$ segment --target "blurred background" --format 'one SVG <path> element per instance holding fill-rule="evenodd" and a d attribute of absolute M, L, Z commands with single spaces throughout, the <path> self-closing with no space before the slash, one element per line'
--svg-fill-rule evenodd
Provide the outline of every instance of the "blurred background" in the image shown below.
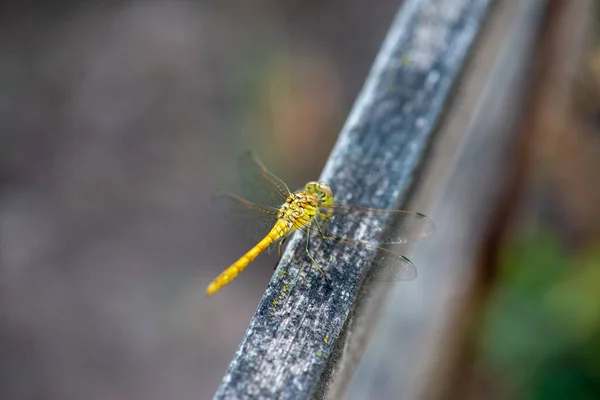
<path fill-rule="evenodd" d="M 207 299 L 203 293 L 212 279 L 248 249 L 249 242 L 210 208 L 210 194 L 236 185 L 238 155 L 250 149 L 292 186 L 300 186 L 319 175 L 350 108 L 363 83 L 400 1 L 349 0 L 342 3 L 331 1 L 116 1 L 2 2 L 0 17 L 0 266 L 0 399 L 207 399 L 213 395 L 245 331 L 271 275 L 276 259 L 264 255 L 220 295 Z"/>
<path fill-rule="evenodd" d="M 0 378 L 0 399 L 207 399 L 213 395 L 245 331 L 273 271 L 275 259 L 264 254 L 227 289 L 211 298 L 203 296 L 208 283 L 249 247 L 249 242 L 209 207 L 212 192 L 236 186 L 236 156 L 250 149 L 294 188 L 318 176 L 401 1 L 180 1 L 112 1 L 98 2 L 4 2 L 0 9 Z M 520 130 L 519 172 L 510 180 L 507 198 L 481 257 L 480 276 L 472 289 L 467 332 L 451 375 L 453 398 L 600 399 L 600 57 L 596 19 L 583 17 L 600 14 L 594 1 L 558 1 L 552 6 L 535 56 L 536 69 Z M 590 23 L 583 37 L 568 34 L 575 20 Z"/>

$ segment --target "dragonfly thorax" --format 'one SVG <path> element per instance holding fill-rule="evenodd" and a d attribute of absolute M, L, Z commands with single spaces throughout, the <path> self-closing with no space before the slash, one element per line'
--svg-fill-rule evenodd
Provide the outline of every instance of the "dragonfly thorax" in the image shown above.
<path fill-rule="evenodd" d="M 319 199 L 315 196 L 304 191 L 298 191 L 289 195 L 285 202 L 281 207 L 278 214 L 278 218 L 286 220 L 290 226 L 291 229 L 297 229 L 302 227 L 309 223 L 318 213 L 319 207 Z"/>

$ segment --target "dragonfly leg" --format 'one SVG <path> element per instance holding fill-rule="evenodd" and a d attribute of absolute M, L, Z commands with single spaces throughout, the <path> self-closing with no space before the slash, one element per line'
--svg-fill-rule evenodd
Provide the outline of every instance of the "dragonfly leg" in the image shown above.
<path fill-rule="evenodd" d="M 320 273 L 325 277 L 326 277 L 325 273 L 324 272 L 314 258 L 310 252 L 309 248 L 310 230 L 311 229 L 307 229 L 306 236 L 307 240 L 306 241 L 306 252 Z"/>
<path fill-rule="evenodd" d="M 287 239 L 287 236 L 285 236 L 279 241 L 278 246 L 278 263 L 281 258 L 281 249 L 283 245 Z"/>
<path fill-rule="evenodd" d="M 282 256 L 281 249 L 286 240 L 288 236 L 284 236 L 279 242 L 278 245 L 278 258 L 274 266 L 274 270 L 276 269 L 278 264 L 281 259 L 281 254 Z"/>
<path fill-rule="evenodd" d="M 320 236 L 321 234 L 322 239 L 327 240 L 335 239 L 335 237 L 327 235 L 323 232 L 318 220 L 316 220 L 314 221 L 318 229 Z M 333 255 L 330 255 L 330 261 L 334 260 L 333 259 Z"/>
<path fill-rule="evenodd" d="M 316 220 L 314 221 L 317 226 L 317 227 L 322 238 L 326 240 L 334 239 L 334 237 L 332 236 L 326 235 L 323 231 L 318 221 L 319 220 Z"/>

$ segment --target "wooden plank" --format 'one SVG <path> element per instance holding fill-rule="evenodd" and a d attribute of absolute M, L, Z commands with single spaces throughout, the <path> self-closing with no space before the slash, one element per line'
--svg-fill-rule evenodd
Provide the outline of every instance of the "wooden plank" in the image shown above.
<path fill-rule="evenodd" d="M 472 68 L 466 71 L 461 92 L 455 97 L 435 144 L 436 160 L 423 175 L 426 187 L 436 186 L 435 203 L 431 215 L 436 223 L 437 231 L 434 237 L 415 246 L 410 256 L 424 267 L 415 285 L 407 285 L 392 293 L 390 305 L 382 316 L 382 322 L 374 332 L 372 343 L 368 348 L 348 392 L 347 399 L 380 398 L 396 398 L 400 392 L 402 399 L 461 398 L 460 394 L 448 395 L 446 389 L 465 331 L 465 316 L 469 315 L 467 301 L 474 288 L 479 256 L 490 224 L 502 199 L 508 176 L 514 166 L 517 142 L 514 128 L 522 116 L 523 104 L 531 77 L 530 64 L 546 6 L 547 0 L 507 0 L 497 6 L 473 58 Z M 444 186 L 427 184 L 430 179 L 445 181 Z"/>
<path fill-rule="evenodd" d="M 406 0 L 395 19 L 364 87 L 341 133 L 338 141 L 321 176 L 321 180 L 331 183 L 337 202 L 381 208 L 403 207 L 411 192 L 411 184 L 416 178 L 452 88 L 465 64 L 467 55 L 483 23 L 490 4 L 490 0 Z M 265 398 L 292 399 L 324 395 L 331 374 L 323 371 L 333 371 L 347 336 L 346 322 L 355 305 L 362 282 L 372 260 L 362 254 L 346 254 L 332 259 L 322 256 L 326 246 L 313 248 L 312 252 L 330 277 L 326 280 L 310 265 L 302 238 L 295 235 L 286 250 L 215 397 L 219 399 L 246 398 Z M 338 233 L 360 239 L 360 226 L 340 226 Z M 391 221 L 382 221 L 384 230 Z"/>

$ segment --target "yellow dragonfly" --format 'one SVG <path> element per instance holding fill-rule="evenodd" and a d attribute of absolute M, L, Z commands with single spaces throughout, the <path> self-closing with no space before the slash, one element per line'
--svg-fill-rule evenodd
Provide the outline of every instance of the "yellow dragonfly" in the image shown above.
<path fill-rule="evenodd" d="M 312 237 L 327 241 L 332 246 L 341 247 L 340 251 L 358 250 L 373 253 L 374 279 L 383 281 L 413 280 L 416 276 L 416 268 L 409 259 L 383 248 L 378 244 L 392 244 L 405 243 L 429 236 L 434 232 L 434 224 L 422 213 L 399 210 L 389 210 L 337 205 L 330 186 L 324 182 L 308 182 L 302 190 L 291 192 L 286 184 L 272 173 L 251 153 L 247 152 L 240 157 L 240 172 L 242 176 L 242 187 L 246 199 L 232 194 L 216 193 L 213 199 L 214 205 L 226 212 L 258 241 L 256 245 L 224 271 L 207 287 L 206 293 L 209 297 L 236 278 L 255 258 L 272 245 L 278 242 L 278 253 L 281 257 L 281 247 L 287 238 L 295 231 L 302 231 L 306 237 L 306 253 L 318 270 L 325 275 L 310 251 L 309 244 Z M 349 238 L 336 235 L 336 229 L 341 226 L 350 226 L 354 226 L 360 239 Z M 393 222 L 399 228 L 390 233 L 386 230 L 388 222 Z"/>

